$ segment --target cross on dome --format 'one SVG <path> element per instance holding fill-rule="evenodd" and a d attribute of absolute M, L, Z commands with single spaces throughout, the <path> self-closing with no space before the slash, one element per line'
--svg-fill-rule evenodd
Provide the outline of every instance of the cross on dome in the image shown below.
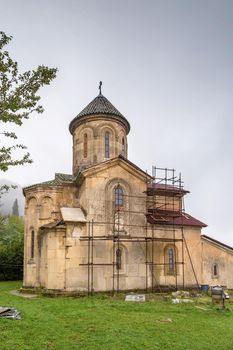
<path fill-rule="evenodd" d="M 101 86 L 102 88 L 102 81 L 100 81 L 99 84 L 99 95 L 102 95 Z"/>

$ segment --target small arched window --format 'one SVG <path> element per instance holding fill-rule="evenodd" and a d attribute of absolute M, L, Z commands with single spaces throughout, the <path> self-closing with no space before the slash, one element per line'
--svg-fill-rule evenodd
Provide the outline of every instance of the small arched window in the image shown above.
<path fill-rule="evenodd" d="M 177 254 L 176 247 L 171 245 L 170 245 L 166 247 L 165 246 L 164 255 L 164 260 L 165 264 L 164 269 L 164 273 L 167 275 L 173 275 L 177 274 L 177 267 L 176 263 L 177 259 Z"/>
<path fill-rule="evenodd" d="M 116 269 L 119 270 L 122 268 L 122 254 L 121 249 L 118 248 L 116 251 Z"/>
<path fill-rule="evenodd" d="M 35 258 L 34 257 L 34 253 L 35 241 L 35 233 L 33 229 L 31 232 L 31 259 Z"/>
<path fill-rule="evenodd" d="M 104 136 L 105 152 L 105 157 L 106 159 L 110 158 L 110 133 L 107 131 L 106 131 Z"/>
<path fill-rule="evenodd" d="M 218 265 L 215 263 L 213 266 L 213 277 L 218 277 Z"/>
<path fill-rule="evenodd" d="M 123 206 L 124 204 L 124 196 L 123 189 L 119 186 L 118 185 L 115 189 L 115 206 Z"/>
<path fill-rule="evenodd" d="M 173 248 L 169 248 L 168 251 L 168 273 L 170 274 L 174 274 L 175 270 L 174 252 L 174 249 Z"/>
<path fill-rule="evenodd" d="M 88 137 L 86 133 L 84 134 L 83 147 L 83 157 L 86 158 L 87 158 L 88 148 Z"/>

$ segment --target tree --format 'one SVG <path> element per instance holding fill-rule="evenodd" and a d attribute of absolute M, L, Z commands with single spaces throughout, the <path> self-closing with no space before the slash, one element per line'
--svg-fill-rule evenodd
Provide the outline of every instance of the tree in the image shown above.
<path fill-rule="evenodd" d="M 12 216 L 8 217 L 4 217 L 0 215 L 0 280 L 9 280 L 22 279 L 23 271 L 23 236 L 24 228 L 23 219 L 20 217 Z"/>
<path fill-rule="evenodd" d="M 12 215 L 15 216 L 19 216 L 19 211 L 18 202 L 17 198 L 16 198 L 13 204 L 12 211 Z"/>
<path fill-rule="evenodd" d="M 0 171 L 7 171 L 9 167 L 14 166 L 21 165 L 32 162 L 30 155 L 26 150 L 26 146 L 16 142 L 17 138 L 16 133 L 11 130 L 2 131 L 2 127 L 1 124 L 16 125 L 21 126 L 26 118 L 27 120 L 33 112 L 41 113 L 44 111 L 43 107 L 39 104 L 40 98 L 38 94 L 39 89 L 45 85 L 49 85 L 52 80 L 56 77 L 57 69 L 47 67 L 42 65 L 38 66 L 35 70 L 27 71 L 23 73 L 19 73 L 18 68 L 18 63 L 11 58 L 9 52 L 5 50 L 5 46 L 11 41 L 12 37 L 0 31 L 0 131 L 1 129 L 0 136 Z M 0 192 L 8 189 L 7 185 L 0 187 Z M 5 141 L 3 145 L 2 141 L 3 137 Z"/>

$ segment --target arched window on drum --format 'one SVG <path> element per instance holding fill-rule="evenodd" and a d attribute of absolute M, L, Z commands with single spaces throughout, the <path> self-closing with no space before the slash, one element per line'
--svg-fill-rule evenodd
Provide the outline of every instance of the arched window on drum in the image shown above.
<path fill-rule="evenodd" d="M 122 156 L 126 157 L 125 156 L 125 139 L 123 136 L 122 141 L 122 151 L 121 152 Z"/>
<path fill-rule="evenodd" d="M 110 135 L 109 131 L 106 131 L 104 135 L 104 139 L 105 153 L 105 158 L 108 159 L 110 158 Z"/>
<path fill-rule="evenodd" d="M 85 133 L 83 137 L 84 138 L 83 141 L 83 157 L 86 158 L 87 158 L 88 152 L 88 135 Z"/>

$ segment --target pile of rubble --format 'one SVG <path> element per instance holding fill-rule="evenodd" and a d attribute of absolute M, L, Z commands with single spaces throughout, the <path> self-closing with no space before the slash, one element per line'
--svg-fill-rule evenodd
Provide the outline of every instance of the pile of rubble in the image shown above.
<path fill-rule="evenodd" d="M 190 299 L 190 292 L 188 291 L 175 291 L 177 292 L 172 292 L 172 302 L 173 304 L 186 303 L 192 303 L 193 301 L 194 300 Z"/>

